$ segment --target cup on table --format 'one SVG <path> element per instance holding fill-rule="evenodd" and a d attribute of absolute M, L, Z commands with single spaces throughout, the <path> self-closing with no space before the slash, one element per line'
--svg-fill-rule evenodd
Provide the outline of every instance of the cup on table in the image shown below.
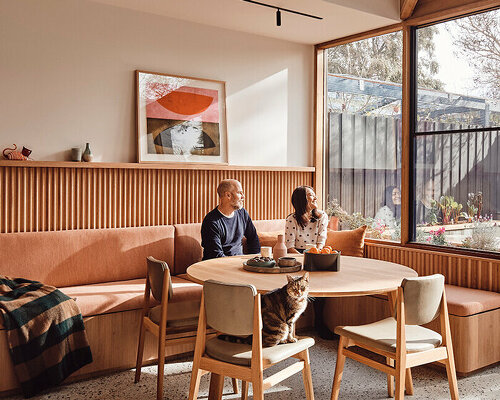
<path fill-rule="evenodd" d="M 305 251 L 307 251 L 312 248 L 317 246 L 313 243 L 306 243 L 305 247 Z"/>
<path fill-rule="evenodd" d="M 262 246 L 261 249 L 261 256 L 264 257 L 272 257 L 272 247 L 266 246 Z"/>

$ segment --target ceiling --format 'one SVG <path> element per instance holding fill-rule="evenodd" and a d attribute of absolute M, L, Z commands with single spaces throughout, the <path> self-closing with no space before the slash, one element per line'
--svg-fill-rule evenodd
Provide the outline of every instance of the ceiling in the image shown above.
<path fill-rule="evenodd" d="M 276 11 L 270 8 L 249 3 L 242 0 L 91 0 L 100 3 L 207 25 L 305 44 L 315 44 L 357 33 L 389 25 L 400 22 L 399 15 L 399 0 L 258 0 L 264 3 L 322 17 L 322 21 L 298 15 L 282 12 L 282 26 L 276 26 Z"/>

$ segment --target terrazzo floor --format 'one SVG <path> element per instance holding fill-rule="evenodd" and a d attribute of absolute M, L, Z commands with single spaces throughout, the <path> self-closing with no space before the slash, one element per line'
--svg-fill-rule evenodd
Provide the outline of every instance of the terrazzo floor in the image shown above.
<path fill-rule="evenodd" d="M 39 396 L 32 398 L 37 400 L 58 399 L 85 400 L 100 399 L 118 399 L 125 400 L 154 399 L 156 394 L 156 365 L 142 368 L 141 381 L 137 384 L 133 384 L 135 370 L 130 370 L 108 376 L 61 386 Z M 344 400 L 362 400 L 387 399 L 386 376 L 382 373 L 347 358 L 344 370 L 339 399 Z M 330 398 L 333 374 L 335 366 L 338 341 L 326 341 L 316 337 L 316 345 L 310 349 L 310 354 L 314 392 L 316 400 L 326 400 Z M 500 400 L 500 364 L 465 378 L 458 378 L 458 387 L 461 400 Z M 415 395 L 405 397 L 411 399 L 430 399 L 435 400 L 450 399 L 446 373 L 440 370 L 428 367 L 417 367 L 412 369 Z M 165 399 L 176 400 L 187 399 L 192 363 L 186 358 L 169 362 L 165 366 Z M 265 400 L 305 400 L 301 373 L 298 373 L 265 392 Z M 209 383 L 209 375 L 204 375 L 201 380 L 199 398 L 207 399 Z M 238 395 L 233 395 L 231 381 L 226 377 L 223 399 L 239 399 Z M 6 397 L 7 400 L 22 400 L 21 396 Z M 273 372 L 274 367 L 267 370 L 268 374 Z M 292 362 L 285 361 L 282 365 Z"/>

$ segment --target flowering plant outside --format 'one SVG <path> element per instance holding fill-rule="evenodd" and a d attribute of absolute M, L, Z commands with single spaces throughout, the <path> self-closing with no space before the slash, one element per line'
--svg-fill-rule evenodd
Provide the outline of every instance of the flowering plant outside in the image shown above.
<path fill-rule="evenodd" d="M 445 227 L 442 227 L 436 230 L 432 230 L 428 233 L 431 235 L 427 237 L 426 241 L 431 244 L 438 245 L 446 245 L 447 243 L 445 236 Z"/>

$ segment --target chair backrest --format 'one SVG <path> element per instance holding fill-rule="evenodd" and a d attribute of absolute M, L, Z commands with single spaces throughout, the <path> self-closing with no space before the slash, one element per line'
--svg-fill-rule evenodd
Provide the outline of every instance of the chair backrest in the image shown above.
<path fill-rule="evenodd" d="M 403 280 L 401 285 L 403 289 L 405 306 L 405 323 L 409 325 L 421 325 L 429 323 L 439 316 L 440 310 L 440 306 L 444 288 L 444 276 L 440 274 L 414 278 L 408 278 Z"/>
<path fill-rule="evenodd" d="M 149 281 L 152 293 L 154 298 L 159 302 L 161 302 L 162 298 L 164 275 L 165 271 L 170 269 L 165 261 L 158 260 L 151 256 L 147 256 L 147 266 Z M 169 286 L 168 299 L 170 299 L 173 295 L 172 283 L 170 279 Z"/>
<path fill-rule="evenodd" d="M 253 285 L 243 284 L 233 284 L 220 282 L 212 280 L 206 280 L 203 287 L 207 324 L 218 331 L 228 334 L 241 336 L 253 334 L 254 301 L 257 291 Z"/>

